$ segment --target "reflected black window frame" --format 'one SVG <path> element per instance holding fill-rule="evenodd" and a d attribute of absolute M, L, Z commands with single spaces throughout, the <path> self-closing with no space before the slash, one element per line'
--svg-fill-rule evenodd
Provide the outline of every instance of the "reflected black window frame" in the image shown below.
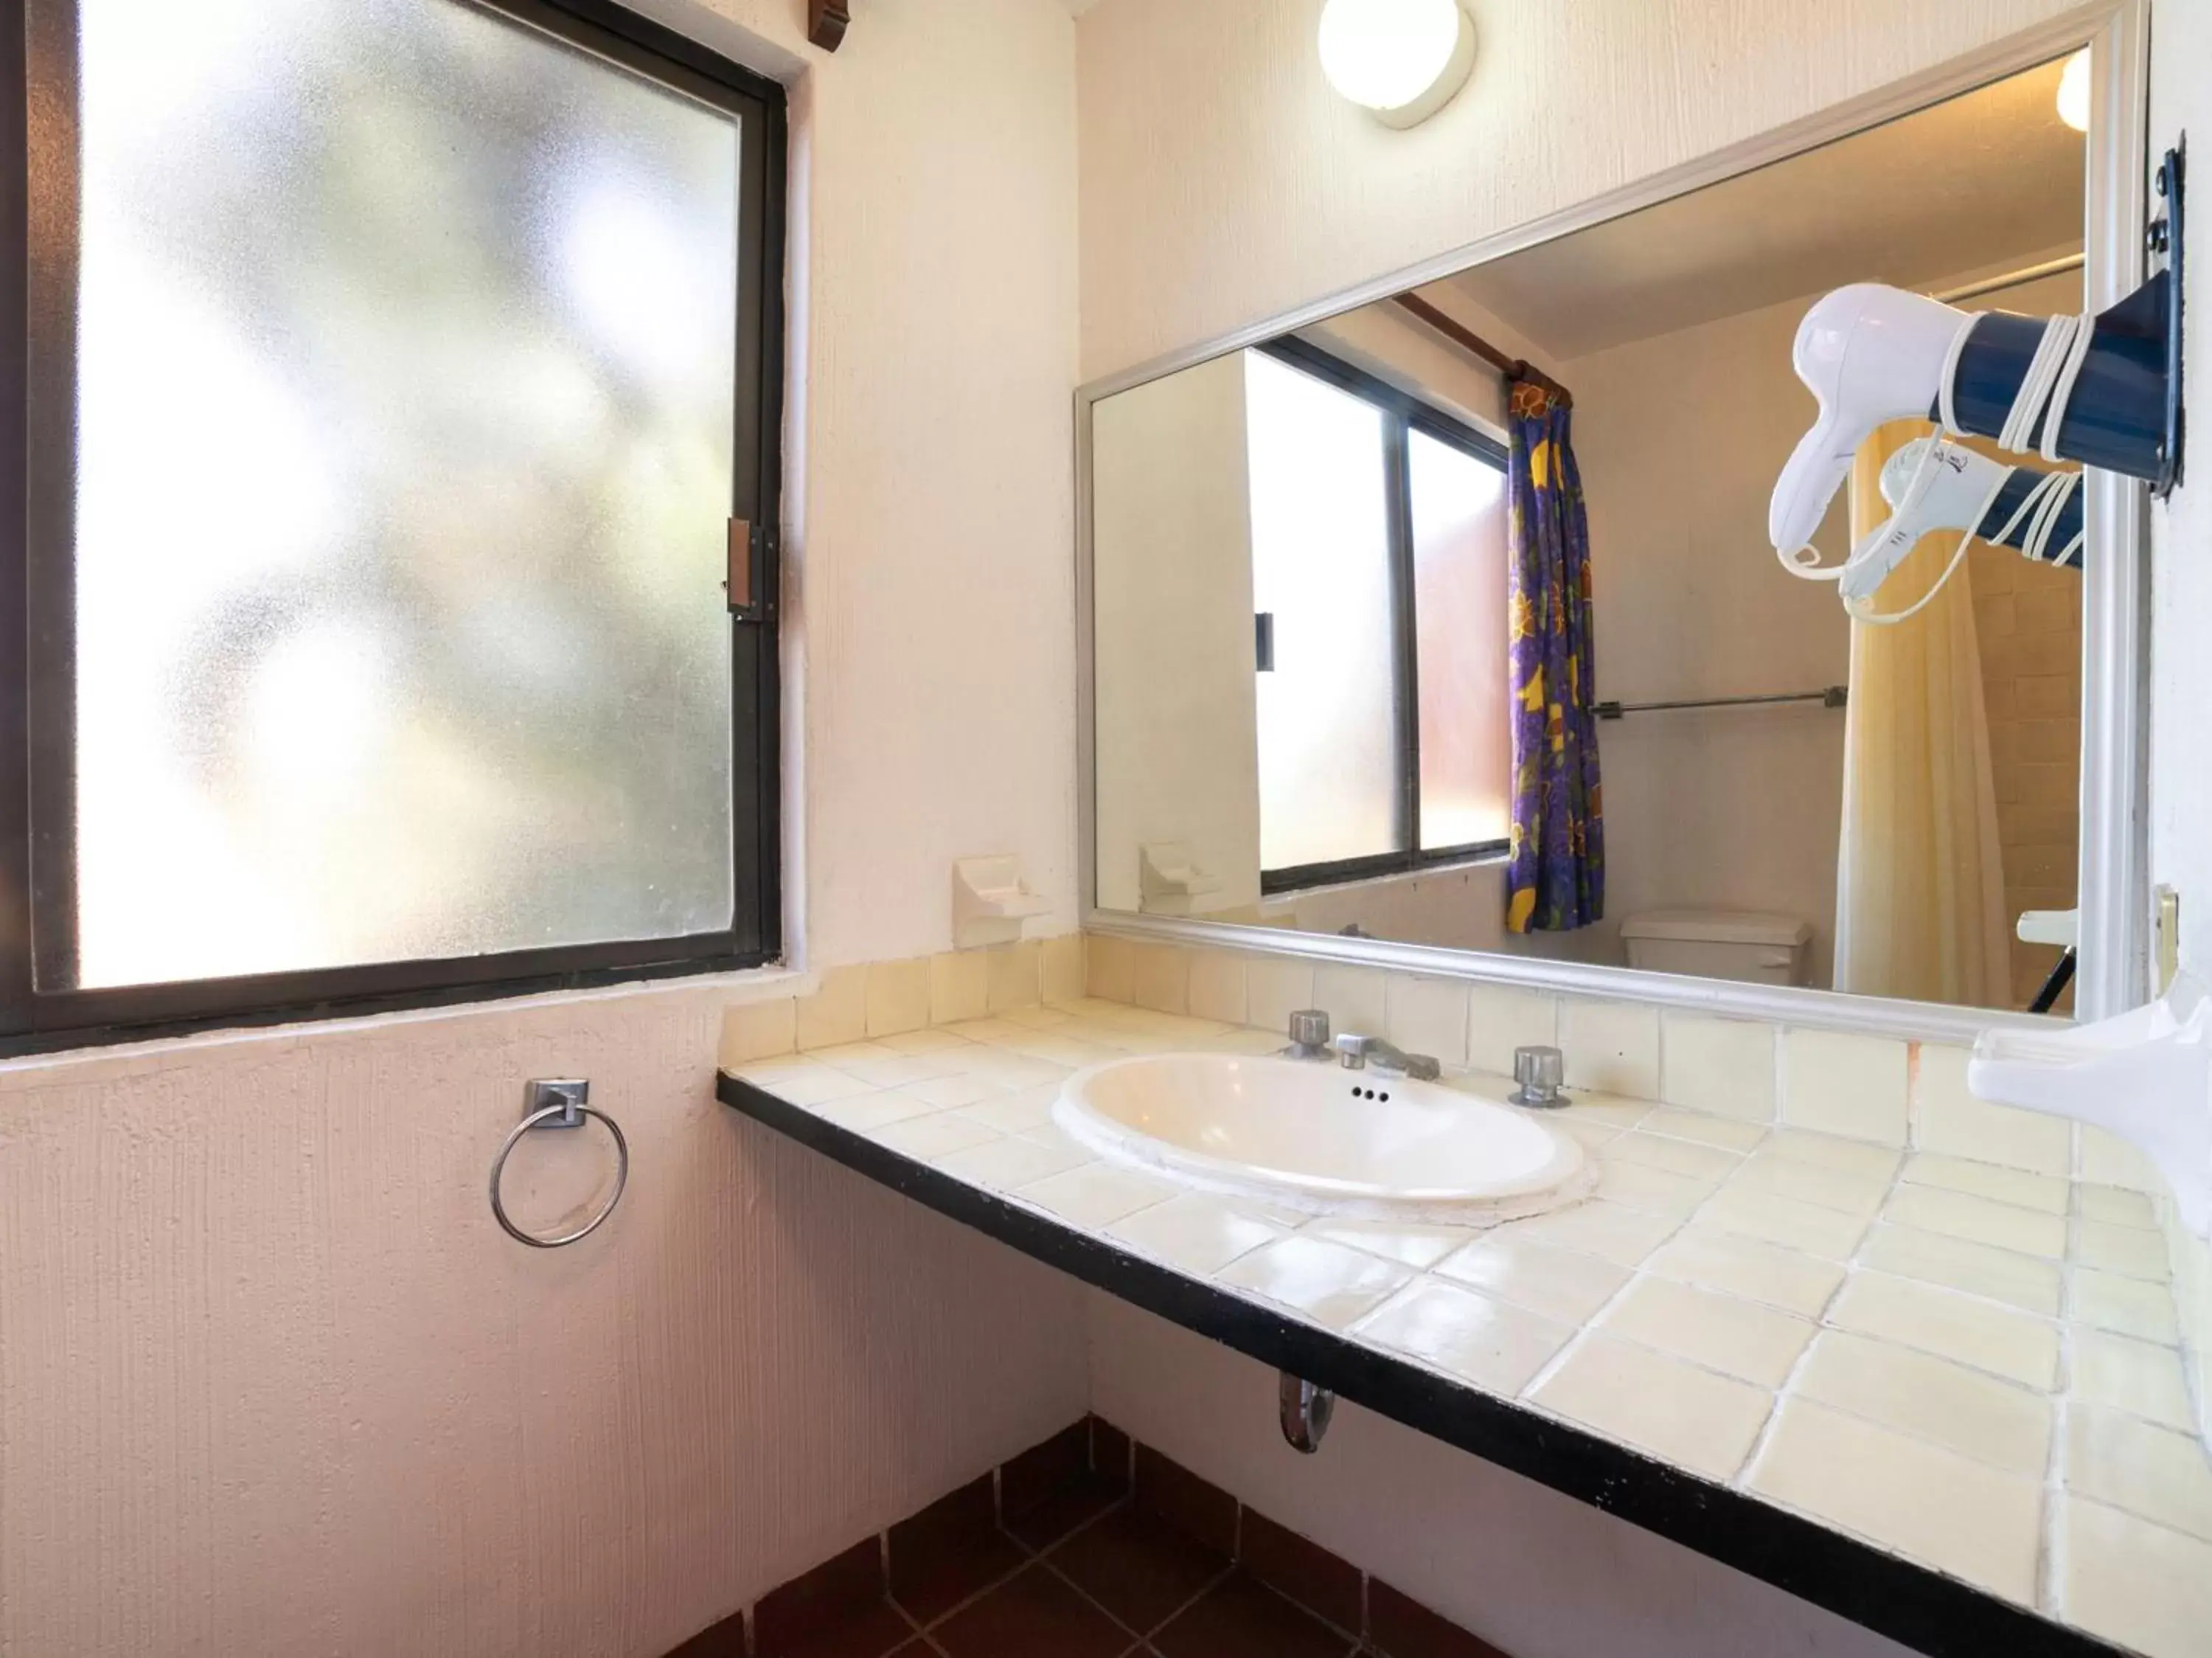
<path fill-rule="evenodd" d="M 1393 849 L 1376 854 L 1261 871 L 1262 895 L 1273 895 L 1390 875 L 1405 874 L 1497 856 L 1509 849 L 1509 840 L 1499 839 L 1425 850 L 1420 845 L 1421 789 L 1419 649 L 1408 435 L 1416 430 L 1508 474 L 1510 458 L 1507 446 L 1419 399 L 1304 339 L 1287 336 L 1252 348 L 1370 405 L 1382 413 L 1393 648 L 1392 683 L 1394 771 Z M 1498 595 L 1501 625 L 1506 614 L 1506 594 Z"/>
<path fill-rule="evenodd" d="M 74 885 L 73 531 L 65 486 L 36 492 L 45 522 L 32 520 L 30 338 L 67 339 L 53 388 L 40 387 L 40 406 L 75 407 L 77 200 L 76 7 L 70 0 L 0 0 L 0 305 L 26 325 L 0 332 L 0 657 L 10 665 L 0 676 L 0 1055 L 193 1031 L 483 1000 L 646 978 L 739 970 L 772 963 L 782 954 L 779 539 L 782 459 L 787 122 L 784 88 L 680 34 L 605 0 L 420 0 L 422 4 L 465 4 L 541 32 L 724 112 L 740 126 L 733 515 L 761 527 L 752 562 L 754 620 L 731 615 L 733 911 L 729 928 L 707 934 L 110 989 L 39 989 L 34 978 L 33 911 L 53 907 L 56 881 Z M 74 445 L 41 444 L 73 469 Z"/>

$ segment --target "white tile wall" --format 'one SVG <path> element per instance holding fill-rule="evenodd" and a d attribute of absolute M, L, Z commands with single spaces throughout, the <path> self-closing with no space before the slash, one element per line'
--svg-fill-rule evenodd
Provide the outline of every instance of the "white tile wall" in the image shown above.
<path fill-rule="evenodd" d="M 1194 1017 L 1241 1026 L 1247 1023 L 1249 1005 L 1248 994 L 1249 970 L 1246 959 L 1231 952 L 1204 950 L 1193 953 L 1188 978 L 1188 1012 Z"/>
<path fill-rule="evenodd" d="M 1314 1000 L 1310 1004 L 1328 1013 L 1333 1033 L 1382 1034 L 1388 1025 L 1387 976 L 1379 971 L 1323 963 L 1314 969 Z"/>
<path fill-rule="evenodd" d="M 1389 1040 L 1407 1051 L 1436 1057 L 1447 1066 L 1460 1067 L 1467 1064 L 1468 999 L 1464 982 L 1392 974 L 1386 983 L 1386 1033 Z"/>
<path fill-rule="evenodd" d="M 1558 1045 L 1559 999 L 1553 996 L 1507 986 L 1476 984 L 1469 986 L 1468 1064 L 1474 1069 L 1496 1075 L 1510 1076 L 1516 1047 L 1525 1045 Z"/>
<path fill-rule="evenodd" d="M 1792 1029 L 1783 1035 L 1783 1121 L 1810 1130 L 1895 1146 L 1905 1144 L 1908 1120 L 1907 1044 L 1887 1039 L 1840 1033 Z"/>
<path fill-rule="evenodd" d="M 1777 1033 L 1771 1025 L 1680 1013 L 1670 1010 L 1662 1015 L 1661 1025 L 1662 1070 L 1660 1100 L 1690 1109 L 1761 1122 L 1772 1121 L 1777 1114 Z"/>
<path fill-rule="evenodd" d="M 1272 1032 L 1285 1032 L 1290 1013 L 1316 1007 L 1315 971 L 1311 964 L 1286 958 L 1266 957 L 1249 958 L 1247 964 L 1248 1024 Z M 1091 989 L 1093 996 L 1107 997 L 1095 982 Z"/>
<path fill-rule="evenodd" d="M 1560 1003 L 1559 1045 L 1565 1052 L 1566 1082 L 1571 1088 L 1586 1088 L 1649 1100 L 1660 1094 L 1660 1010 L 1652 1005 L 1576 997 Z"/>
<path fill-rule="evenodd" d="M 1190 971 L 1194 952 L 1171 945 L 1137 943 L 1131 947 L 1131 1001 L 1140 1007 L 1170 1014 L 1185 1014 L 1188 1009 Z"/>

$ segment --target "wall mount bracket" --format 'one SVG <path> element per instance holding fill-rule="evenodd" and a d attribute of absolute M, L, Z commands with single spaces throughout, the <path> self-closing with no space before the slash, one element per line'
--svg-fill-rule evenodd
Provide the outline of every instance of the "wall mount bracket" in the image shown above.
<path fill-rule="evenodd" d="M 2149 250 L 2166 258 L 2165 326 L 2166 379 L 2164 432 L 2159 455 L 2159 474 L 2153 481 L 2153 496 L 2164 499 L 2179 481 L 2185 432 L 2183 338 L 2185 298 L 2185 134 L 2163 157 L 2154 177 L 2156 192 L 2165 204 L 2163 212 L 2147 229 Z"/>

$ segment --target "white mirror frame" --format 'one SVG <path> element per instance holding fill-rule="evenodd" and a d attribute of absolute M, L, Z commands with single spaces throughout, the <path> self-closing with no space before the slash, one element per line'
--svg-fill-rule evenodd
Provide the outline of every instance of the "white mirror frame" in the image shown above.
<path fill-rule="evenodd" d="M 2093 48 L 2093 109 L 2087 145 L 2085 305 L 2100 311 L 2137 287 L 2146 274 L 2148 0 L 2106 0 L 1877 91 L 1641 181 L 1083 387 L 1075 393 L 1079 873 L 1085 930 L 1142 940 L 1285 955 L 1440 977 L 1679 1007 L 1774 1022 L 1958 1044 L 1993 1026 L 2047 1026 L 2049 1017 L 1810 990 L 1692 978 L 1630 969 L 1097 909 L 1091 444 L 1093 406 L 1101 399 L 1165 375 L 1859 132 L 2088 45 Z M 2081 924 L 2075 1016 L 2085 1021 L 2113 1016 L 2149 998 L 2148 844 L 2148 494 L 2144 485 L 2093 469 L 2087 475 L 2086 513 L 2099 553 L 2084 573 L 2080 899 Z"/>

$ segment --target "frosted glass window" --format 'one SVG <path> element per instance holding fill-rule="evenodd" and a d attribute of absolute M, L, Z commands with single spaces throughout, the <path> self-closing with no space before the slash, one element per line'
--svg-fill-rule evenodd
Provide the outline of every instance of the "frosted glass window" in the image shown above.
<path fill-rule="evenodd" d="M 537 29 L 459 0 L 79 0 L 81 235 L 76 370 L 75 960 L 40 960 L 41 988 L 118 986 L 714 933 L 732 924 L 732 628 L 721 594 L 736 422 L 740 124 L 730 114 Z"/>
<path fill-rule="evenodd" d="M 1505 839 L 1510 829 L 1508 686 L 1506 480 L 1498 467 L 1415 429 L 1409 432 L 1407 454 L 1419 678 L 1421 849 L 1430 850 Z"/>
<path fill-rule="evenodd" d="M 1273 617 L 1274 670 L 1256 675 L 1261 867 L 1272 870 L 1388 853 L 1396 846 L 1395 660 L 1383 414 L 1373 405 L 1260 352 L 1245 354 L 1255 607 Z"/>

